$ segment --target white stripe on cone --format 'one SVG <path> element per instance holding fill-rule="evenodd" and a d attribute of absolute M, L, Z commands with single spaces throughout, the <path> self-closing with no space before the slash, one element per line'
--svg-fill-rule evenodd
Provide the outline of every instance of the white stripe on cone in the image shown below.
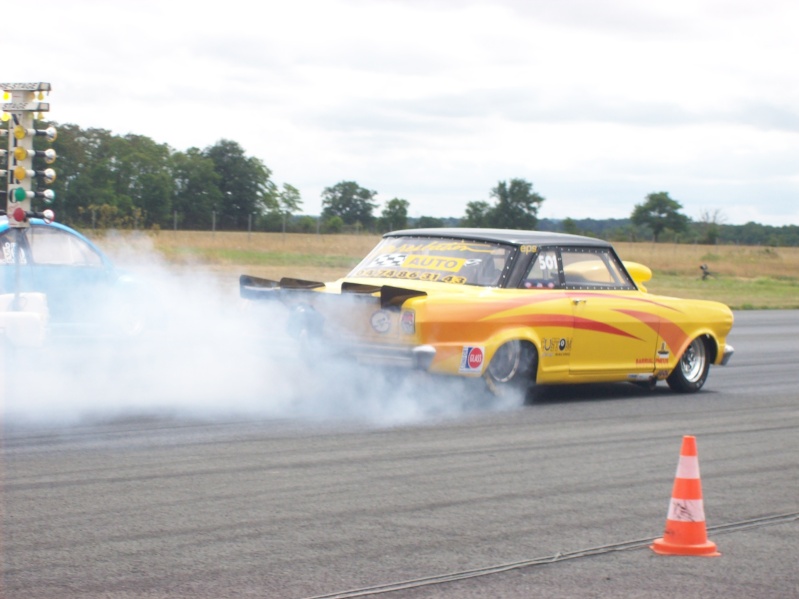
<path fill-rule="evenodd" d="M 691 479 L 700 479 L 698 457 L 696 456 L 680 456 L 677 469 L 676 478 Z"/>

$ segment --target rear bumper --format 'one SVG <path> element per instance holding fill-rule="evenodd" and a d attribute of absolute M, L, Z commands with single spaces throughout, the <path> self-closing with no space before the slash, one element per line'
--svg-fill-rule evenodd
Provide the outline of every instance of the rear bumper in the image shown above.
<path fill-rule="evenodd" d="M 429 369 L 436 354 L 436 349 L 430 345 L 393 347 L 380 345 L 359 345 L 350 347 L 349 351 L 360 363 L 424 370 Z"/>

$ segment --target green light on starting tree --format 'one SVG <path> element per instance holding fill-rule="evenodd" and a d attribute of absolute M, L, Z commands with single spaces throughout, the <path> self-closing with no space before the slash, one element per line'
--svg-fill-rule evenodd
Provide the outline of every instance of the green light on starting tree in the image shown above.
<path fill-rule="evenodd" d="M 22 202 L 27 198 L 27 194 L 25 189 L 21 187 L 18 187 L 13 190 L 12 195 L 12 201 L 17 202 Z"/>

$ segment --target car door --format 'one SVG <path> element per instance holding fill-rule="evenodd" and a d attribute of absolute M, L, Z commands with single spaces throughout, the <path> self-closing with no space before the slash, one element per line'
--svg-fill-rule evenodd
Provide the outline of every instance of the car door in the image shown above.
<path fill-rule="evenodd" d="M 621 375 L 654 373 L 658 334 L 658 320 L 609 248 L 592 248 L 579 247 L 561 249 L 564 284 L 571 301 L 574 329 L 569 373 L 576 376 L 598 374 Z"/>
<path fill-rule="evenodd" d="M 573 342 L 573 317 L 571 300 L 564 290 L 560 275 L 559 258 L 557 249 L 544 247 L 538 249 L 521 281 L 520 287 L 526 290 L 527 305 L 525 311 L 525 322 L 536 330 L 539 344 L 539 381 L 548 382 L 562 382 L 569 372 Z"/>
<path fill-rule="evenodd" d="M 80 324 L 94 321 L 112 282 L 113 272 L 100 255 L 90 244 L 68 230 L 52 226 L 34 225 L 27 231 L 29 286 L 46 294 L 51 321 L 55 324 Z"/>

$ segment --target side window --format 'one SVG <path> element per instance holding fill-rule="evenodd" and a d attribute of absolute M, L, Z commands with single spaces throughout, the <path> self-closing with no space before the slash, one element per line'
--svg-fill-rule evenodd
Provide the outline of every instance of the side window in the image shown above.
<path fill-rule="evenodd" d="M 560 287 L 559 272 L 556 250 L 541 250 L 534 259 L 521 285 L 527 289 L 552 289 Z"/>
<path fill-rule="evenodd" d="M 463 267 L 459 274 L 466 278 L 466 284 L 482 286 L 497 286 L 506 262 L 508 252 L 504 249 L 494 249 L 490 253 L 476 254 L 471 255 L 466 259 Z"/>
<path fill-rule="evenodd" d="M 565 284 L 567 288 L 596 289 L 634 289 L 634 285 L 623 273 L 613 256 L 607 250 L 600 248 L 561 249 Z"/>
<path fill-rule="evenodd" d="M 67 232 L 56 228 L 36 227 L 29 237 L 30 248 L 32 261 L 37 264 L 73 266 L 93 266 L 98 267 L 102 266 L 102 259 L 89 245 L 79 238 Z"/>

